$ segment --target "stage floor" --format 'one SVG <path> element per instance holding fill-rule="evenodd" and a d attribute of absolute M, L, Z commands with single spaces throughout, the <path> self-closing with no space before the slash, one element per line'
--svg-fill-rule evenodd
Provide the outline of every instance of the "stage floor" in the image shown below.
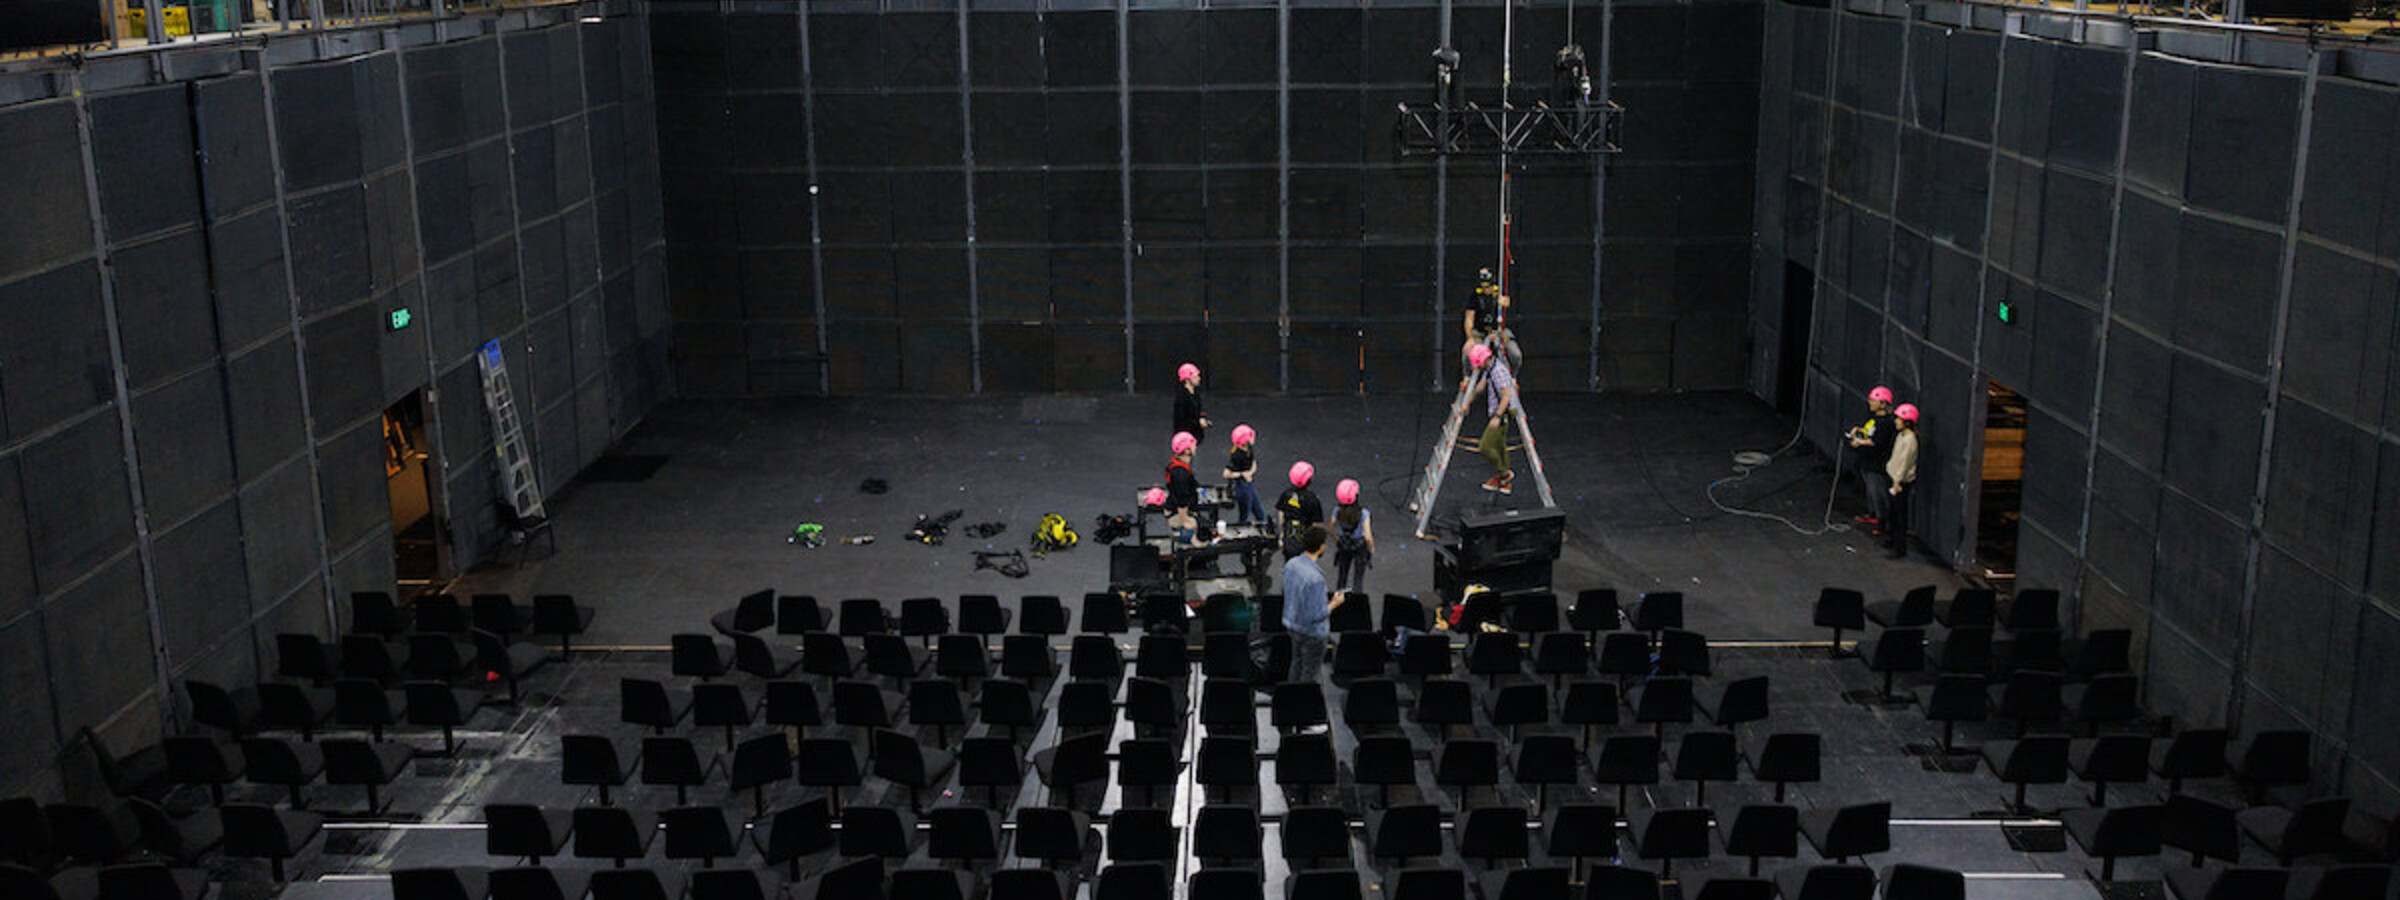
<path fill-rule="evenodd" d="M 651 647 L 740 595 L 765 588 L 824 599 L 1047 593 L 1074 599 L 1107 583 L 1108 553 L 1091 538 L 1096 515 L 1132 512 L 1135 486 L 1158 483 L 1168 454 L 1171 397 L 675 401 L 653 413 L 611 455 L 667 457 L 645 481 L 576 481 L 550 503 L 559 552 L 520 568 L 485 566 L 452 587 L 457 592 L 568 593 L 600 611 L 594 644 Z M 1526 402 L 1557 502 L 1569 517 L 1553 588 L 1566 597 L 1585 587 L 1684 591 L 1690 627 L 1716 640 L 1823 639 L 1809 623 L 1810 602 L 1824 585 L 1851 586 L 1879 598 L 1925 583 L 1950 591 L 1959 580 L 1923 551 L 1893 562 L 1861 531 L 1822 529 L 1834 469 L 1803 447 L 1715 493 L 1727 505 L 1781 515 L 1816 534 L 1718 510 L 1707 489 L 1733 474 L 1733 454 L 1789 446 L 1792 427 L 1755 399 L 1734 392 L 1665 396 L 1533 395 Z M 1211 430 L 1194 463 L 1204 483 L 1217 481 L 1232 426 L 1247 422 L 1259 431 L 1261 502 L 1272 504 L 1294 459 L 1316 464 L 1316 490 L 1331 512 L 1334 484 L 1346 477 L 1364 484 L 1378 548 L 1366 590 L 1432 596 L 1433 548 L 1413 537 L 1406 499 L 1448 410 L 1446 396 L 1394 397 L 1210 397 Z M 1478 489 L 1491 472 L 1480 455 L 1455 453 L 1433 518 L 1437 530 L 1466 513 L 1541 506 L 1520 452 L 1516 492 L 1505 497 Z M 1039 517 L 1061 512 L 1085 540 L 1082 547 L 1033 561 L 1026 579 L 975 570 L 973 549 L 1024 549 Z M 945 545 L 931 547 L 904 540 L 918 516 L 963 510 Z M 821 523 L 832 543 L 811 551 L 786 542 L 800 522 Z M 1831 519 L 1845 524 L 1861 504 L 1855 483 L 1842 483 Z M 964 527 L 989 520 L 1007 527 L 990 540 L 969 539 Z M 889 494 L 859 492 L 870 477 L 888 482 Z M 837 543 L 849 535 L 873 535 L 869 546 Z"/>

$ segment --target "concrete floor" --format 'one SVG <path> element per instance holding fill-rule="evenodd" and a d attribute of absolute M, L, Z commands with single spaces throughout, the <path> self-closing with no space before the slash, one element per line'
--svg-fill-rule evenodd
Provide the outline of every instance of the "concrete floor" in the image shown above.
<path fill-rule="evenodd" d="M 1106 580 L 1106 552 L 1093 545 L 1038 561 L 1022 581 L 972 570 L 971 542 L 957 534 L 939 549 L 901 540 L 917 514 L 963 508 L 963 524 L 998 519 L 1010 527 L 990 544 L 1021 548 L 1036 517 L 1055 510 L 1086 531 L 1095 514 L 1127 510 L 1132 486 L 1153 480 L 1165 458 L 1166 398 L 1040 398 L 980 400 L 680 402 L 656 412 L 617 452 L 671 457 L 647 482 L 575 484 L 552 503 L 560 551 L 523 567 L 473 572 L 454 591 L 568 592 L 600 611 L 586 651 L 537 675 L 525 705 L 483 712 L 460 758 L 420 760 L 387 815 L 348 823 L 300 864 L 290 898 L 385 897 L 384 873 L 415 865 L 508 865 L 482 853 L 481 804 L 525 801 L 559 808 L 596 802 L 592 792 L 557 784 L 559 733 L 641 734 L 617 719 L 619 677 L 668 678 L 663 644 L 673 632 L 706 631 L 708 616 L 750 590 L 879 597 L 1058 594 L 1074 600 Z M 1738 450 L 1775 450 L 1792 434 L 1756 401 L 1726 394 L 1667 398 L 1534 397 L 1530 407 L 1570 527 L 1555 586 L 1685 591 L 1690 625 L 1718 642 L 1715 679 L 1769 675 L 1774 715 L 1743 732 L 1816 731 L 1825 737 L 1824 781 L 1793 786 L 1790 802 L 1807 809 L 1886 799 L 1894 803 L 1893 851 L 1869 860 L 1876 867 L 1906 860 L 1970 871 L 1970 898 L 2087 898 L 2099 893 L 2083 873 L 2099 866 L 2076 850 L 2021 852 L 2004 836 L 2005 787 L 1986 770 L 1946 771 L 1931 760 L 1940 732 L 1911 706 L 1879 706 L 1868 699 L 1879 680 L 1854 659 L 1830 659 L 1824 647 L 1780 644 L 1825 639 L 1808 621 L 1818 587 L 1848 584 L 1880 598 L 1920 583 L 1956 588 L 1956 578 L 1922 557 L 1890 562 L 1853 531 L 1802 534 L 1782 524 L 1718 512 L 1706 492 Z M 1316 462 L 1322 494 L 1341 476 L 1368 483 L 1382 541 L 1370 591 L 1431 594 L 1431 551 L 1403 523 L 1406 484 L 1443 412 L 1438 400 L 1215 398 L 1203 469 L 1223 454 L 1223 433 L 1239 421 L 1260 429 L 1264 472 L 1280 472 L 1297 454 Z M 1813 458 L 1787 455 L 1718 498 L 1815 526 L 1823 522 L 1832 468 Z M 1480 459 L 1462 455 L 1452 469 L 1436 519 L 1496 505 L 1536 505 L 1529 489 L 1504 500 L 1474 489 L 1486 473 Z M 1286 801 L 1272 788 L 1243 797 L 1269 818 L 1263 867 L 1270 897 L 1280 896 L 1285 869 L 1273 820 Z M 874 534 L 875 544 L 804 550 L 784 540 L 798 521 L 822 522 L 830 535 Z M 2181 859 L 2120 860 L 2134 895 L 2162 896 L 2157 873 Z M 1459 811 L 1463 799 L 1419 767 L 1420 784 L 1393 797 Z M 1633 808 L 1694 804 L 1694 786 L 1672 781 L 1633 792 Z M 1710 786 L 1710 806 L 1764 801 L 1773 786 L 1748 780 Z M 1185 728 L 1187 782 L 1169 804 L 1185 825 L 1203 803 L 1187 776 L 1200 729 Z M 2084 784 L 2035 786 L 2029 802 L 2044 809 L 2083 806 Z M 1617 789 L 1589 782 L 1551 790 L 1550 801 L 1614 802 Z M 1738 874 L 1744 862 L 1719 855 L 1676 864 L 1677 875 Z M 656 809 L 674 805 L 671 790 L 628 788 L 618 803 Z M 873 778 L 849 802 L 906 802 L 902 790 Z M 1352 830 L 1354 860 L 1371 885 L 1389 866 L 1366 858 L 1363 832 Z M 1529 803 L 1524 789 L 1507 784 L 1463 803 Z M 2163 785 L 2112 787 L 2116 804 L 2160 796 Z M 771 808 L 817 796 L 788 781 L 769 794 Z M 749 798 L 701 788 L 693 801 L 747 808 Z M 1030 774 L 1008 808 L 1041 803 L 1043 791 Z M 2004 726 L 1964 726 L 1960 744 L 2006 735 Z M 355 804 L 354 789 L 319 788 L 324 806 Z M 1346 771 L 1353 740 L 1336 724 L 1336 749 Z M 233 863 L 236 879 L 262 879 L 263 864 Z M 890 481 L 882 497 L 856 491 L 865 477 Z M 1437 742 L 1414 724 L 1405 727 L 1422 754 Z M 1030 750 L 1056 741 L 1054 721 L 1028 740 Z M 1261 707 L 1261 753 L 1279 743 Z M 2186 786 L 2231 801 L 2230 784 Z M 1803 842 L 1800 860 L 1768 860 L 1766 870 L 1815 860 Z M 1627 838 L 1623 863 L 1650 869 Z M 560 868 L 603 866 L 606 862 L 557 857 Z M 705 749 L 724 738 L 703 728 L 691 734 Z M 1855 499 L 1839 498 L 1833 519 L 1845 522 Z M 1099 808 L 1106 815 L 1124 802 L 1113 789 Z M 934 865 L 921 845 L 907 865 Z M 439 734 L 404 738 L 438 749 Z M 647 864 L 672 868 L 655 847 Z M 1341 795 L 1363 802 L 1345 778 Z"/>

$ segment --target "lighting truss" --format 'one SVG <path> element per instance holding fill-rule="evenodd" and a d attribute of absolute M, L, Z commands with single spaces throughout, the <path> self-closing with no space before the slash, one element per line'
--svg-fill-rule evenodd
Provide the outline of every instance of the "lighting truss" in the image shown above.
<path fill-rule="evenodd" d="M 1612 101 L 1589 107 L 1559 108 L 1540 103 L 1525 107 L 1468 105 L 1450 110 L 1431 102 L 1400 103 L 1394 137 L 1402 157 L 1447 156 L 1499 157 L 1503 156 L 1578 157 L 1619 152 L 1623 108 Z"/>

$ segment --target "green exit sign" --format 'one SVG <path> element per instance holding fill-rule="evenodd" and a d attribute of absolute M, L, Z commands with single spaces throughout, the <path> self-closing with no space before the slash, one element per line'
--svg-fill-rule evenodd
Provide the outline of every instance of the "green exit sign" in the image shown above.
<path fill-rule="evenodd" d="M 398 307 L 389 312 L 387 323 L 387 330 L 396 332 L 407 328 L 413 321 L 413 313 L 406 307 Z"/>
<path fill-rule="evenodd" d="M 2009 300 L 2003 299 L 1997 302 L 1994 309 L 1995 316 L 2003 324 L 2014 324 L 2018 312 L 2015 304 Z"/>

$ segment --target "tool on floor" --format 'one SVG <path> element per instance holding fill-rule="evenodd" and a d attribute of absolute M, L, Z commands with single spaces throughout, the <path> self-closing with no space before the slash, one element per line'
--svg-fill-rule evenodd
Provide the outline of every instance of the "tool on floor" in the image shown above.
<path fill-rule="evenodd" d="M 1022 578 L 1029 576 L 1029 565 L 1022 551 L 1016 550 L 1006 551 L 972 551 L 976 561 L 975 570 L 992 569 L 1007 577 Z"/>
<path fill-rule="evenodd" d="M 822 525 L 817 523 L 802 523 L 796 527 L 787 542 L 804 546 L 811 549 L 819 548 L 825 545 L 824 529 Z"/>

